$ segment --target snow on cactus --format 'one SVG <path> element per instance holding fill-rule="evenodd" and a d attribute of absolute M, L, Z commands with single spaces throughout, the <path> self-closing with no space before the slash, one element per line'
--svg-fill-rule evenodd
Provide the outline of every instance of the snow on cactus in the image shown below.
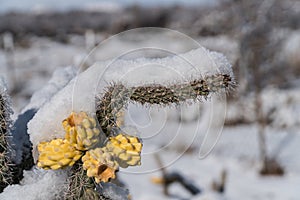
<path fill-rule="evenodd" d="M 95 97 L 105 93 L 110 87 L 112 83 L 117 82 L 122 84 L 122 87 L 129 89 L 137 89 L 136 92 L 150 86 L 153 94 L 158 93 L 161 88 L 163 93 L 175 86 L 183 91 L 184 87 L 191 89 L 199 84 L 203 84 L 203 90 L 204 94 L 186 96 L 182 96 L 177 100 L 171 100 L 165 104 L 179 103 L 186 100 L 199 100 L 217 92 L 225 91 L 234 85 L 234 81 L 231 66 L 223 55 L 215 52 L 211 52 L 205 49 L 200 48 L 181 55 L 159 59 L 150 59 L 142 58 L 134 60 L 122 60 L 99 62 L 92 66 L 72 80 L 67 86 L 60 91 L 38 111 L 32 120 L 28 123 L 28 129 L 33 147 L 37 147 L 38 144 L 43 141 L 49 141 L 55 138 L 63 138 L 65 134 L 61 122 L 73 111 L 78 112 L 83 111 L 89 113 L 96 113 L 95 107 L 96 103 Z M 177 74 L 172 74 L 167 70 L 153 70 L 157 65 L 164 66 L 172 69 Z M 138 73 L 138 69 L 142 66 L 147 66 L 147 69 L 142 71 L 144 73 Z M 142 103 L 142 99 L 135 99 L 133 95 L 130 100 Z M 34 158 L 37 159 L 37 155 L 36 148 L 33 148 Z M 129 74 L 132 70 L 137 72 Z M 128 73 L 128 77 L 123 75 Z M 162 105 L 165 100 L 161 100 Z M 150 84 L 154 84 L 152 88 Z M 174 99 L 176 95 L 173 95 Z"/>
<path fill-rule="evenodd" d="M 18 165 L 23 163 L 27 159 L 31 159 L 28 158 L 31 151 L 31 144 L 29 140 L 29 137 L 27 133 L 27 122 L 32 119 L 32 118 L 40 107 L 44 105 L 48 101 L 50 100 L 53 95 L 61 89 L 76 75 L 76 71 L 74 67 L 66 67 L 64 68 L 59 68 L 54 71 L 52 77 L 46 85 L 42 88 L 34 93 L 30 100 L 29 104 L 22 110 L 17 119 L 14 123 L 14 128 L 12 131 L 13 136 L 11 142 L 14 153 L 12 157 L 13 162 Z"/>
<path fill-rule="evenodd" d="M 62 169 L 68 172 L 66 198 L 78 198 L 87 199 L 104 197 L 104 192 L 97 192 L 98 183 L 108 182 L 117 176 L 118 168 L 125 168 L 142 164 L 141 161 L 143 144 L 141 139 L 137 136 L 135 129 L 129 129 L 124 122 L 123 117 L 129 104 L 133 103 L 148 107 L 155 105 L 163 107 L 172 107 L 187 103 L 191 103 L 208 99 L 214 95 L 226 92 L 235 85 L 231 66 L 223 55 L 215 52 L 211 52 L 203 48 L 196 48 L 186 53 L 176 54 L 162 58 L 147 58 L 127 59 L 121 58 L 98 62 L 80 74 L 72 80 L 62 89 L 53 96 L 49 101 L 45 102 L 28 124 L 28 130 L 33 147 L 33 157 L 39 168 L 50 170 Z"/>

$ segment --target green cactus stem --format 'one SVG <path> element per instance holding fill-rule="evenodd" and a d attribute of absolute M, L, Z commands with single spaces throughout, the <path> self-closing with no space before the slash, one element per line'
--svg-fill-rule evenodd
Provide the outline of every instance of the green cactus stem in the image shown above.
<path fill-rule="evenodd" d="M 110 136 L 112 128 L 117 128 L 116 115 L 121 109 L 127 106 L 129 102 L 139 103 L 143 105 L 156 105 L 169 106 L 173 104 L 178 105 L 189 100 L 193 100 L 195 101 L 205 99 L 212 93 L 218 93 L 222 91 L 227 91 L 235 85 L 234 80 L 228 74 L 216 74 L 214 75 L 207 76 L 201 79 L 195 79 L 186 83 L 169 85 L 170 86 L 165 86 L 158 84 L 153 84 L 141 86 L 136 86 L 128 88 L 120 83 L 115 83 L 109 86 L 103 96 L 96 98 L 96 115 L 100 125 L 106 136 Z"/>
<path fill-rule="evenodd" d="M 95 191 L 94 189 L 96 188 L 96 184 L 93 179 L 87 176 L 85 171 L 82 166 L 82 163 L 78 162 L 72 167 L 70 174 L 71 173 L 69 177 L 68 178 L 68 188 L 64 198 L 66 200 L 93 200 L 100 199 L 100 194 Z"/>

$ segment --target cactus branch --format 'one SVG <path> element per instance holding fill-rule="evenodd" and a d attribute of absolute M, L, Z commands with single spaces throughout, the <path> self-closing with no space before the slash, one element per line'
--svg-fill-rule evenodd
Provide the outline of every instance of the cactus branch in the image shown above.
<path fill-rule="evenodd" d="M 68 188 L 66 194 L 65 192 L 64 200 L 113 200 L 110 197 L 105 195 L 95 189 L 102 186 L 97 185 L 95 181 L 91 178 L 87 176 L 85 171 L 82 166 L 82 162 L 77 162 L 71 169 L 71 174 L 68 179 Z"/>
<path fill-rule="evenodd" d="M 73 200 L 77 199 L 88 200 L 93 200 L 98 199 L 101 197 L 100 196 L 94 189 L 96 186 L 92 178 L 89 178 L 84 170 L 82 166 L 82 163 L 78 162 L 72 167 L 71 172 L 71 174 L 68 179 L 68 183 L 69 183 L 68 187 L 67 192 L 64 199 L 67 200 Z"/>
<path fill-rule="evenodd" d="M 179 105 L 178 104 L 191 100 L 195 101 L 205 99 L 211 94 L 223 91 L 227 91 L 235 85 L 233 78 L 226 74 L 217 74 L 213 75 L 207 76 L 202 79 L 195 79 L 186 83 L 169 85 L 170 86 L 165 86 L 158 84 L 152 84 L 143 86 L 127 87 L 120 83 L 115 83 L 108 87 L 102 98 L 98 97 L 96 99 L 97 106 L 96 107 L 96 115 L 102 129 L 107 136 L 110 136 L 112 128 L 118 128 L 116 121 L 116 114 L 121 111 L 121 109 L 127 106 L 130 101 L 142 104 L 143 105 L 156 105 L 169 106 L 173 104 Z"/>

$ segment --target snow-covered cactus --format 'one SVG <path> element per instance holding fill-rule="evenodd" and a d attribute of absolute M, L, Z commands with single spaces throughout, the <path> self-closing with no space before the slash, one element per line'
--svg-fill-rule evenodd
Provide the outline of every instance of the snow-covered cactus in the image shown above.
<path fill-rule="evenodd" d="M 117 119 L 117 115 L 123 108 L 127 106 L 129 102 L 138 103 L 145 105 L 156 105 L 169 106 L 173 104 L 179 104 L 191 100 L 201 100 L 207 98 L 211 94 L 220 92 L 223 90 L 228 90 L 233 87 L 235 83 L 232 77 L 227 74 L 217 73 L 203 78 L 193 79 L 188 82 L 164 86 L 159 84 L 150 84 L 141 86 L 127 87 L 120 83 L 116 83 L 108 87 L 102 97 L 96 97 L 97 106 L 96 115 L 102 129 L 108 137 L 111 133 L 111 130 L 118 127 L 116 119 Z"/>
<path fill-rule="evenodd" d="M 188 102 L 200 101 L 208 98 L 216 93 L 226 92 L 235 85 L 231 66 L 223 55 L 203 49 L 197 49 L 178 56 L 156 59 L 117 60 L 112 63 L 111 61 L 97 63 L 80 74 L 40 109 L 28 125 L 28 129 L 33 146 L 33 154 L 35 161 L 39 162 L 43 153 L 43 148 L 36 148 L 41 144 L 47 144 L 58 139 L 62 141 L 67 140 L 74 148 L 82 153 L 82 157 L 75 162 L 67 162 L 74 164 L 71 168 L 68 180 L 69 185 L 66 199 L 100 199 L 105 197 L 95 191 L 99 182 L 106 182 L 116 177 L 116 173 L 120 167 L 124 168 L 141 164 L 142 141 L 135 136 L 123 134 L 124 122 L 121 118 L 129 103 L 137 103 L 145 106 L 158 105 L 168 107 Z M 150 67 L 143 73 L 134 73 L 139 67 L 147 65 L 163 65 L 180 76 L 172 76 L 170 71 L 155 71 Z M 51 147 L 49 156 L 55 153 Z M 132 76 L 126 74 L 133 72 Z M 100 131 L 91 131 L 96 129 Z"/>
<path fill-rule="evenodd" d="M 10 116 L 12 113 L 11 105 L 10 103 L 10 99 L 7 92 L 6 86 L 3 79 L 2 80 L 0 76 L 0 192 L 11 182 L 12 178 L 12 173 L 10 169 L 9 164 L 11 164 L 11 162 L 8 155 L 9 150 L 9 146 L 8 139 L 10 136 L 11 121 Z"/>
<path fill-rule="evenodd" d="M 209 51 L 203 48 L 199 48 L 186 53 L 158 59 L 151 59 L 143 58 L 131 60 L 119 59 L 113 61 L 98 62 L 80 74 L 42 106 L 28 125 L 28 130 L 32 144 L 35 148 L 42 141 L 49 141 L 55 138 L 61 138 L 65 137 L 65 132 L 60 123 L 74 111 L 78 113 L 82 111 L 92 114 L 95 113 L 101 129 L 107 136 L 111 136 L 111 134 L 118 125 L 116 119 L 120 111 L 124 111 L 129 103 L 137 103 L 148 106 L 153 105 L 170 106 L 188 102 L 200 101 L 213 95 L 229 91 L 235 84 L 231 66 L 225 56 L 219 53 Z M 33 148 L 33 156 L 37 161 L 37 150 Z M 155 69 L 158 64 L 161 68 Z M 140 71 L 141 67 L 146 66 Z"/>
<path fill-rule="evenodd" d="M 49 169 L 56 170 L 72 166 L 70 179 L 69 180 L 69 194 L 76 193 L 71 196 L 77 199 L 97 199 L 100 194 L 97 194 L 94 190 L 96 186 L 95 182 L 97 183 L 110 181 L 110 179 L 116 178 L 116 173 L 120 167 L 126 168 L 130 166 L 140 165 L 140 155 L 142 147 L 141 141 L 136 137 L 124 134 L 120 134 L 116 136 L 112 136 L 107 140 L 101 140 L 100 134 L 105 134 L 102 132 L 100 133 L 96 119 L 84 112 L 72 112 L 67 118 L 62 121 L 62 125 L 65 131 L 65 138 L 57 138 L 50 141 L 43 141 L 38 144 L 37 149 L 39 154 L 38 159 L 37 166 L 44 169 L 49 170 Z"/>

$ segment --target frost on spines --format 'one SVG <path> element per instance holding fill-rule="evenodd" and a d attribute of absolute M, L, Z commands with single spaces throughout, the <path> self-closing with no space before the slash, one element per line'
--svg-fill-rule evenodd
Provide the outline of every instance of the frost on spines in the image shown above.
<path fill-rule="evenodd" d="M 13 112 L 11 108 L 11 102 L 8 94 L 6 85 L 3 79 L 0 76 L 0 192 L 11 182 L 12 178 L 12 174 L 10 168 L 9 150 L 12 149 L 9 147 L 9 143 L 8 141 L 10 136 L 10 130 L 12 125 L 11 116 Z"/>
<path fill-rule="evenodd" d="M 196 78 L 183 83 L 176 83 L 167 85 L 157 84 L 150 84 L 139 86 L 128 87 L 121 83 L 114 83 L 107 87 L 103 95 L 99 97 L 96 97 L 96 112 L 97 118 L 101 127 L 104 132 L 108 136 L 113 128 L 118 128 L 117 121 L 117 115 L 122 109 L 127 107 L 128 103 L 136 103 L 147 106 L 158 105 L 165 107 L 168 106 L 178 105 L 190 101 L 201 101 L 212 95 L 212 94 L 230 91 L 235 85 L 234 78 L 228 74 L 215 73 L 215 74 L 196 79 Z"/>

